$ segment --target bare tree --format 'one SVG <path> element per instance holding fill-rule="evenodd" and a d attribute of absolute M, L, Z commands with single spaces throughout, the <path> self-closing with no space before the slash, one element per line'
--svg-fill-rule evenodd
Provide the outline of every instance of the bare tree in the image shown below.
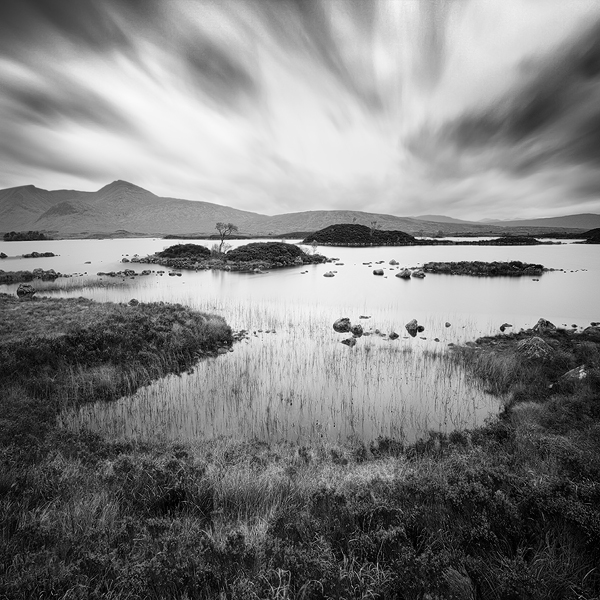
<path fill-rule="evenodd" d="M 223 246 L 225 242 L 225 238 L 233 233 L 238 232 L 238 227 L 231 223 L 216 222 L 216 228 L 220 236 L 219 253 L 222 253 Z"/>

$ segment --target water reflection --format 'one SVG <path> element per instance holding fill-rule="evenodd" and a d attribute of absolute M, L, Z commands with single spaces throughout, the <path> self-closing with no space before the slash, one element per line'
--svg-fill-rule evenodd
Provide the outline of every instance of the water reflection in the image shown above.
<path fill-rule="evenodd" d="M 322 253 L 339 258 L 343 265 L 316 265 L 274 271 L 261 275 L 216 271 L 186 272 L 180 277 L 152 275 L 130 278 L 98 278 L 94 273 L 131 268 L 139 272 L 149 265 L 119 262 L 125 254 L 150 254 L 175 242 L 159 239 L 129 239 L 4 243 L 0 247 L 8 256 L 34 251 L 53 251 L 60 257 L 36 259 L 6 258 L 0 265 L 5 270 L 49 268 L 68 273 L 88 271 L 88 275 L 35 284 L 40 293 L 57 297 L 84 296 L 100 301 L 128 302 L 133 296 L 142 302 L 156 301 L 179 302 L 199 310 L 221 314 L 236 329 L 255 331 L 248 341 L 235 345 L 235 352 L 199 363 L 193 374 L 168 378 L 123 401 L 89 407 L 64 419 L 72 427 L 84 426 L 127 437 L 165 436 L 178 439 L 227 434 L 273 439 L 344 439 L 353 435 L 366 440 L 383 435 L 412 439 L 428 429 L 443 430 L 476 425 L 498 410 L 498 402 L 471 384 L 460 371 L 439 357 L 449 343 L 459 343 L 498 331 L 499 325 L 507 320 L 517 328 L 532 326 L 541 315 L 559 325 L 576 323 L 581 326 L 600 319 L 595 299 L 600 295 L 600 247 L 579 245 L 496 247 L 319 248 Z M 422 281 L 396 279 L 395 269 L 439 260 L 523 260 L 566 270 L 544 274 L 538 282 L 530 278 L 477 278 L 429 275 Z M 355 323 L 362 314 L 372 318 L 361 321 L 366 330 L 400 333 L 400 339 L 394 341 L 374 335 L 362 338 L 353 350 L 343 346 L 331 326 L 338 317 L 349 316 Z M 404 339 L 404 324 L 414 317 L 427 328 L 422 337 Z M 376 261 L 383 261 L 384 277 L 372 276 Z M 336 270 L 335 278 L 323 278 L 324 272 Z M 2 286 L 1 291 L 15 292 L 15 286 Z M 393 258 L 399 263 L 396 268 L 388 264 Z"/>

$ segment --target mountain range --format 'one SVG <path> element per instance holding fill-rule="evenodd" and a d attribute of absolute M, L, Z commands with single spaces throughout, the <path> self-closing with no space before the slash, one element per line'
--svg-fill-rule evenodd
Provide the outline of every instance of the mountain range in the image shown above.
<path fill-rule="evenodd" d="M 218 221 L 236 223 L 240 234 L 251 236 L 280 236 L 288 234 L 313 232 L 330 225 L 342 223 L 356 223 L 388 230 L 399 230 L 418 235 L 461 234 L 497 235 L 509 231 L 517 233 L 544 233 L 550 228 L 555 231 L 572 232 L 600 227 L 600 215 L 593 214 L 518 221 L 470 222 L 440 215 L 423 215 L 416 217 L 400 217 L 391 215 L 347 210 L 306 211 L 271 216 L 237 209 L 213 203 L 162 197 L 129 182 L 117 180 L 94 192 L 70 190 L 45 190 L 29 185 L 0 190 L 0 228 L 1 232 L 34 230 L 61 237 L 111 236 L 117 233 L 121 235 L 188 235 L 197 237 L 215 234 L 215 225 Z"/>

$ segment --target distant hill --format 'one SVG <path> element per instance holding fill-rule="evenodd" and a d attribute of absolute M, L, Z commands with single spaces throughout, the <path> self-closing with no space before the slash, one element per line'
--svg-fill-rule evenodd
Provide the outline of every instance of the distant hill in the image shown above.
<path fill-rule="evenodd" d="M 466 224 L 474 225 L 474 222 L 458 219 L 442 215 L 421 215 L 413 218 L 423 221 L 438 223 Z"/>
<path fill-rule="evenodd" d="M 518 227 L 509 227 L 505 224 L 474 223 L 437 215 L 432 215 L 416 218 L 349 210 L 307 211 L 270 216 L 203 201 L 192 201 L 158 196 L 147 190 L 126 181 L 117 180 L 94 192 L 67 190 L 48 191 L 30 185 L 0 190 L 0 232 L 36 230 L 59 237 L 115 237 L 116 232 L 124 232 L 129 236 L 158 236 L 171 235 L 203 237 L 215 234 L 216 221 L 231 222 L 237 225 L 241 236 L 278 236 L 291 232 L 313 232 L 335 224 L 356 224 L 388 231 L 401 231 L 420 236 L 454 235 L 499 235 L 508 231 L 521 234 L 536 233 L 536 228 L 524 224 L 529 222 L 521 221 Z M 555 227 L 553 219 L 539 221 L 549 221 L 546 227 Z M 549 231 L 538 226 L 538 233 Z M 593 224 L 581 228 L 590 229 Z"/>
<path fill-rule="evenodd" d="M 585 213 L 558 217 L 531 219 L 504 221 L 496 220 L 487 222 L 486 224 L 507 227 L 535 227 L 558 228 L 573 228 L 587 230 L 600 227 L 600 215 L 591 213 Z"/>

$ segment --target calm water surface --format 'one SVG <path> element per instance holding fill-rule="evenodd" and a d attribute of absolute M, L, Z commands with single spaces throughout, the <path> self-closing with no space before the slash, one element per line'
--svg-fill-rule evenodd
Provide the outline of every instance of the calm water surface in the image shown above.
<path fill-rule="evenodd" d="M 410 441 L 430 429 L 446 431 L 476 425 L 498 410 L 499 400 L 486 394 L 442 357 L 446 344 L 471 340 L 481 335 L 495 333 L 505 320 L 517 328 L 531 326 L 542 316 L 559 325 L 600 321 L 600 246 L 571 244 L 530 247 L 450 247 L 318 248 L 319 253 L 338 258 L 341 265 L 328 264 L 277 270 L 261 275 L 215 271 L 185 272 L 179 277 L 153 275 L 131 279 L 98 278 L 96 272 L 163 267 L 119 262 L 124 255 L 147 255 L 179 241 L 156 239 L 128 239 L 0 243 L 0 251 L 10 255 L 0 265 L 5 270 L 41 268 L 82 275 L 37 284 L 40 294 L 57 297 L 84 296 L 100 301 L 126 302 L 134 297 L 141 301 L 177 302 L 224 316 L 234 329 L 250 329 L 250 339 L 235 345 L 234 352 L 198 363 L 193 374 L 166 378 L 128 398 L 109 404 L 92 405 L 63 418 L 69 427 L 90 427 L 118 437 L 153 437 L 158 435 L 173 439 L 236 435 L 272 440 L 346 439 L 353 436 L 367 441 L 381 435 L 403 436 Z M 520 260 L 566 270 L 544 274 L 540 278 L 476 278 L 429 274 L 425 279 L 405 281 L 394 276 L 396 270 L 387 263 L 397 259 L 400 268 L 416 266 L 428 261 L 492 260 Z M 376 335 L 361 338 L 352 350 L 339 343 L 346 336 L 334 333 L 331 323 L 343 315 L 363 324 L 366 331 L 397 332 L 402 336 L 396 341 Z M 414 317 L 425 326 L 424 339 L 405 337 L 404 324 Z M 52 251 L 60 257 L 22 260 L 16 256 L 33 251 Z M 374 267 L 386 269 L 384 278 L 372 275 Z M 0 286 L 0 291 L 14 293 L 17 286 Z M 335 278 L 322 277 L 329 270 L 337 271 Z M 212 241 L 194 241 L 211 247 Z M 235 240 L 234 247 L 248 242 Z"/>

